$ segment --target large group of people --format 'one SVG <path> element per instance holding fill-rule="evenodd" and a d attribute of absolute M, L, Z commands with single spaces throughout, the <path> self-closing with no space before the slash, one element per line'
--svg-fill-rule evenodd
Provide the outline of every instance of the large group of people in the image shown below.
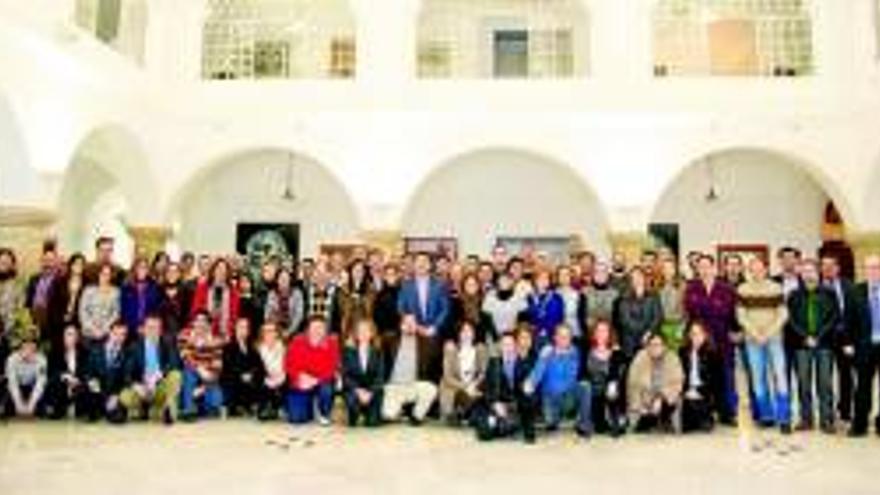
<path fill-rule="evenodd" d="M 161 251 L 150 259 L 138 253 L 128 270 L 115 264 L 113 238 L 98 238 L 93 260 L 78 253 L 62 258 L 54 241 L 44 243 L 39 271 L 24 279 L 13 250 L 0 248 L 0 374 L 0 411 L 4 418 L 68 419 L 122 423 L 139 419 L 175 423 L 230 417 L 252 417 L 262 421 L 377 426 L 403 421 L 415 426 L 430 421 L 473 430 L 480 440 L 519 436 L 526 441 L 570 425 L 579 437 L 647 432 L 679 433 L 702 432 L 738 424 L 740 393 L 748 394 L 749 413 L 756 424 L 786 434 L 817 429 L 833 435 L 846 425 L 851 436 L 867 435 L 875 375 L 880 369 L 880 255 L 862 260 L 866 281 L 857 284 L 842 277 L 834 256 L 806 257 L 792 247 L 777 252 L 780 273 L 771 277 L 766 259 L 691 253 L 680 263 L 670 250 L 645 251 L 638 260 L 616 253 L 607 262 L 586 251 L 560 263 L 535 250 L 512 254 L 499 245 L 484 259 L 473 255 L 459 260 L 423 252 L 394 256 L 369 248 L 296 261 L 271 257 L 251 268 L 243 257 L 182 254 L 177 261 Z M 735 377 L 738 361 L 748 376 L 748 388 L 738 389 Z M 880 416 L 873 425 L 880 435 Z"/>

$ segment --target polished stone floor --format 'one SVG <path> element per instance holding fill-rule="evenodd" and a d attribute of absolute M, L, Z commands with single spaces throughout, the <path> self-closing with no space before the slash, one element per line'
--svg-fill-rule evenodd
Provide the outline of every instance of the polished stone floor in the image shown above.
<path fill-rule="evenodd" d="M 150 494 L 155 495 L 186 493 L 193 495 L 375 493 L 425 495 L 436 493 L 452 494 L 525 493 L 536 495 L 551 489 L 556 493 L 749 494 L 880 494 L 880 437 L 851 440 L 843 435 L 799 434 L 784 438 L 775 433 L 756 432 L 749 426 L 703 435 L 680 437 L 632 436 L 617 440 L 600 437 L 584 443 L 565 431 L 529 447 L 514 441 L 479 445 L 468 431 L 430 425 L 417 430 L 399 425 L 373 431 L 263 424 L 238 419 L 168 427 L 137 423 L 121 427 L 67 423 L 0 423 L 0 495 Z"/>

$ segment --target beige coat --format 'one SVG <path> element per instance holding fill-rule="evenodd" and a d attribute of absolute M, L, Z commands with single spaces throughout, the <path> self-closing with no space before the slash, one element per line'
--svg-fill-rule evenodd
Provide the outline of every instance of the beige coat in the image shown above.
<path fill-rule="evenodd" d="M 627 401 L 630 412 L 640 413 L 650 408 L 655 396 L 652 392 L 652 360 L 647 351 L 643 349 L 635 357 L 630 367 L 627 383 Z M 678 402 L 684 385 L 684 374 L 680 360 L 674 352 L 666 350 L 661 360 L 662 372 L 662 382 L 660 386 L 660 393 L 668 404 L 674 404 Z"/>

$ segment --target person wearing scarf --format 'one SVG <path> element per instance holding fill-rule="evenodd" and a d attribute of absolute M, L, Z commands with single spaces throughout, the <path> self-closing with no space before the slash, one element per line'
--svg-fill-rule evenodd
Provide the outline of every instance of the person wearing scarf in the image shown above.
<path fill-rule="evenodd" d="M 235 321 L 238 317 L 240 306 L 240 300 L 237 288 L 230 283 L 229 275 L 230 269 L 228 261 L 222 258 L 217 258 L 209 270 L 209 276 L 205 279 L 198 281 L 189 317 L 194 318 L 199 311 L 207 311 L 211 317 L 213 333 L 227 339 L 233 335 Z"/>
<path fill-rule="evenodd" d="M 287 269 L 278 270 L 276 279 L 268 295 L 264 314 L 265 320 L 273 320 L 280 330 L 283 338 L 287 341 L 300 330 L 303 321 L 304 311 L 304 305 L 303 296 L 300 290 L 294 286 L 292 273 Z"/>
<path fill-rule="evenodd" d="M 528 307 L 526 298 L 518 296 L 515 291 L 512 278 L 506 273 L 501 273 L 498 277 L 497 288 L 488 293 L 483 302 L 482 308 L 489 316 L 495 334 L 500 335 L 517 330 L 517 324 L 523 316 Z"/>

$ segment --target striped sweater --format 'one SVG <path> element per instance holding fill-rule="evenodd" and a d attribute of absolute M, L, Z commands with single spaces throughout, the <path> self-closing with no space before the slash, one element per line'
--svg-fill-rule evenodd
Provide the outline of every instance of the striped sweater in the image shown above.
<path fill-rule="evenodd" d="M 179 334 L 178 341 L 181 357 L 185 366 L 190 369 L 206 371 L 210 377 L 207 381 L 216 381 L 219 377 L 222 367 L 223 344 L 222 340 L 209 333 L 208 335 L 198 335 L 192 328 L 188 328 Z"/>

